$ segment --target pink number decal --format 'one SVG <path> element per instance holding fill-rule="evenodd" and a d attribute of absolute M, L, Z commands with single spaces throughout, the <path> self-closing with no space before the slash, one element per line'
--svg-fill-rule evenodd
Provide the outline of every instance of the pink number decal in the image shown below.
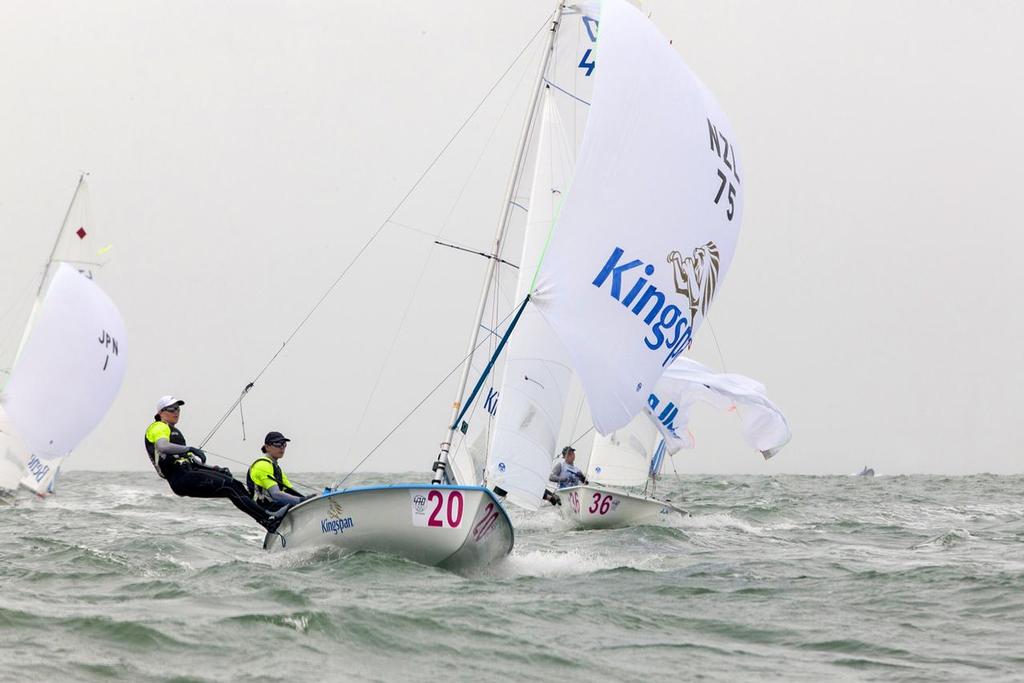
<path fill-rule="evenodd" d="M 460 491 L 450 491 L 447 507 L 447 519 L 449 527 L 456 528 L 460 525 L 463 515 L 464 503 L 462 495 Z M 458 501 L 458 508 L 457 515 L 453 515 L 454 501 Z"/>
<path fill-rule="evenodd" d="M 579 496 L 577 491 L 571 491 L 570 494 L 570 503 L 572 508 L 574 512 L 578 514 L 580 511 L 580 503 Z"/>
<path fill-rule="evenodd" d="M 600 514 L 603 515 L 609 511 L 612 500 L 612 496 L 610 495 L 605 496 L 600 506 Z"/>
<path fill-rule="evenodd" d="M 484 515 L 480 521 L 474 526 L 473 535 L 475 541 L 481 540 L 495 525 L 498 518 L 498 513 L 493 503 L 488 503 L 485 508 Z"/>
<path fill-rule="evenodd" d="M 443 526 L 443 521 L 438 518 L 444 499 L 443 494 L 436 490 L 431 490 L 428 494 L 428 501 L 436 501 L 437 504 L 430 516 L 428 520 L 428 526 L 433 527 L 439 527 Z"/>
<path fill-rule="evenodd" d="M 593 500 L 592 505 L 588 508 L 588 512 L 592 514 L 597 511 L 600 503 L 601 498 L 601 494 L 599 492 L 595 492 L 593 496 Z"/>

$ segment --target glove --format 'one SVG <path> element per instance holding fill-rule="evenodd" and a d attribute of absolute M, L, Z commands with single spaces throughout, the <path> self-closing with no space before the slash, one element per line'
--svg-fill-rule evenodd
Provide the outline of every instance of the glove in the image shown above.
<path fill-rule="evenodd" d="M 205 453 L 201 448 L 190 448 L 190 451 L 193 457 L 198 460 L 205 465 L 207 458 Z"/>

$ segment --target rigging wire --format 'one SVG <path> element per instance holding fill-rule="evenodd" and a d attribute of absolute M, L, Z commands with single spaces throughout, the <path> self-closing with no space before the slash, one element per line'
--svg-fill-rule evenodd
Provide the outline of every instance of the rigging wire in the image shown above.
<path fill-rule="evenodd" d="M 709 317 L 706 314 L 705 318 L 705 322 L 710 330 L 720 361 L 723 373 L 727 373 L 728 371 L 725 364 L 724 355 L 719 344 L 714 328 Z"/>
<path fill-rule="evenodd" d="M 483 97 L 427 166 L 414 183 L 335 279 L 254 378 L 245 387 L 237 399 L 203 439 L 200 446 L 205 445 L 215 434 L 256 383 L 276 360 L 290 341 L 294 338 L 376 239 L 458 137 L 488 99 L 546 27 L 550 25 L 552 15 L 548 16 L 490 88 Z"/>
<path fill-rule="evenodd" d="M 413 294 L 407 303 L 368 398 L 364 403 L 363 409 L 344 457 L 347 460 L 355 444 L 380 385 L 384 373 L 396 346 L 424 277 L 436 252 L 436 245 L 446 246 L 496 259 L 500 262 L 508 263 L 497 257 L 443 242 L 435 238 L 420 269 L 415 285 L 412 289 Z M 454 213 L 489 149 L 495 136 L 510 108 L 513 100 L 510 96 L 491 129 L 472 167 L 466 175 L 461 187 L 441 223 L 440 231 L 433 237 L 440 238 L 447 231 Z M 522 84 L 525 71 L 513 90 L 517 90 Z M 393 224 L 409 228 L 408 226 L 392 221 Z"/>
<path fill-rule="evenodd" d="M 464 357 L 418 402 L 340 481 L 332 485 L 332 488 L 337 489 L 369 459 L 441 386 L 461 368 L 463 364 L 470 361 L 478 349 L 489 341 L 489 336 L 477 344 L 469 354 Z M 512 309 L 499 324 L 506 322 L 521 309 Z"/>
<path fill-rule="evenodd" d="M 593 425 L 589 428 L 578 437 L 573 440 L 570 444 L 570 446 L 573 446 L 595 429 Z"/>
<path fill-rule="evenodd" d="M 251 465 L 230 457 L 223 454 L 204 449 L 204 451 L 207 455 L 211 455 L 223 460 L 244 466 L 248 469 Z M 314 491 L 322 490 L 319 487 L 313 486 L 299 481 L 289 476 L 289 481 L 292 483 Z"/>

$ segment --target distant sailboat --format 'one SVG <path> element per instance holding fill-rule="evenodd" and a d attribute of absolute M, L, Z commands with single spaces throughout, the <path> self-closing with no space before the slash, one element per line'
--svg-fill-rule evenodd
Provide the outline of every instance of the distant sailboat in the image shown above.
<path fill-rule="evenodd" d="M 672 502 L 655 498 L 655 487 L 666 452 L 665 441 L 647 415 L 640 415 L 626 426 L 607 436 L 598 435 L 595 439 L 586 468 L 588 483 L 559 489 L 554 492 L 561 502 L 559 512 L 579 528 L 588 529 L 612 528 L 644 524 L 667 522 L 686 516 L 686 511 Z M 632 493 L 617 487 L 637 487 L 647 484 L 642 493 Z"/>
<path fill-rule="evenodd" d="M 874 477 L 875 473 L 874 469 L 869 467 L 865 465 L 863 469 L 854 476 L 861 477 Z"/>
<path fill-rule="evenodd" d="M 0 489 L 14 490 L 20 487 L 41 495 L 53 492 L 61 464 L 104 417 L 122 384 L 128 344 L 123 321 L 115 305 L 91 278 L 91 268 L 101 265 L 102 255 L 83 245 L 93 229 L 88 219 L 87 192 L 84 173 L 81 177 L 42 275 L 35 301 L 7 381 L 0 396 Z"/>
<path fill-rule="evenodd" d="M 588 484 L 558 489 L 555 493 L 561 501 L 560 512 L 581 528 L 609 528 L 672 520 L 685 512 L 673 502 L 655 498 L 657 483 L 666 455 L 695 446 L 689 429 L 691 408 L 698 400 L 726 411 L 735 411 L 739 416 L 744 436 L 749 445 L 768 459 L 790 440 L 791 433 L 783 413 L 768 399 L 763 385 L 743 375 L 716 373 L 687 357 L 679 357 L 666 372 L 649 400 L 649 411 L 607 437 L 597 436 L 587 466 Z M 645 486 L 643 493 L 633 493 L 610 487 L 636 487 Z"/>

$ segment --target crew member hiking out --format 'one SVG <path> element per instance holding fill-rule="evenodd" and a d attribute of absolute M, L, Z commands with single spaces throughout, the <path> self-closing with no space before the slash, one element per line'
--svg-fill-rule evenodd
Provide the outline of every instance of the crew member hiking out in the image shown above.
<path fill-rule="evenodd" d="M 154 421 L 145 432 L 145 447 L 150 460 L 159 475 L 167 481 L 172 491 L 178 496 L 204 498 L 228 498 L 240 510 L 251 517 L 269 531 L 275 531 L 280 521 L 280 515 L 272 514 L 254 502 L 240 481 L 235 479 L 227 468 L 206 465 L 206 455 L 200 448 L 189 446 L 181 432 L 176 428 L 184 402 L 172 396 L 165 396 L 158 399 Z"/>
<path fill-rule="evenodd" d="M 282 506 L 290 506 L 303 501 L 306 497 L 293 487 L 277 462 L 285 455 L 285 450 L 290 440 L 277 431 L 271 431 L 266 436 L 261 449 L 264 455 L 253 462 L 247 472 L 246 487 L 250 495 L 259 505 L 269 510 L 276 510 Z"/>

